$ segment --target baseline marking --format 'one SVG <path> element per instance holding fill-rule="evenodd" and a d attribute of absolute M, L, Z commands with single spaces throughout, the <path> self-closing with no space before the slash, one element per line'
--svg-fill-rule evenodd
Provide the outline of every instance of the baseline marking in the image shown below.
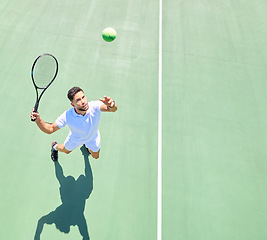
<path fill-rule="evenodd" d="M 157 240 L 162 240 L 162 0 L 159 0 L 159 62 L 158 83 L 158 186 L 157 205 Z"/>

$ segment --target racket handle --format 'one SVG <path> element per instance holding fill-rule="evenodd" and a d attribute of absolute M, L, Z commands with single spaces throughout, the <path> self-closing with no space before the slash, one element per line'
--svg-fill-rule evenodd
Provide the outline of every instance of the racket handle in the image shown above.
<path fill-rule="evenodd" d="M 34 108 L 33 112 L 37 112 L 38 107 L 39 105 L 39 101 L 37 101 L 34 107 Z M 32 119 L 31 117 L 31 121 L 34 121 L 32 122 L 36 121 L 36 119 Z"/>

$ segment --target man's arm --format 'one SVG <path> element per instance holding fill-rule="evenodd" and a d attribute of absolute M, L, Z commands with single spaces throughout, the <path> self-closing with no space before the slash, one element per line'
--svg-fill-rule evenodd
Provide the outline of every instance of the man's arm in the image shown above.
<path fill-rule="evenodd" d="M 116 112 L 117 110 L 117 105 L 114 100 L 113 101 L 111 97 L 104 96 L 104 99 L 100 99 L 102 98 L 98 99 L 104 103 L 100 106 L 100 110 L 104 112 Z"/>
<path fill-rule="evenodd" d="M 43 121 L 40 117 L 39 113 L 32 110 L 31 115 L 31 119 L 34 119 L 37 125 L 40 129 L 40 130 L 44 132 L 44 133 L 51 134 L 60 129 L 55 122 L 53 123 L 48 123 Z"/>

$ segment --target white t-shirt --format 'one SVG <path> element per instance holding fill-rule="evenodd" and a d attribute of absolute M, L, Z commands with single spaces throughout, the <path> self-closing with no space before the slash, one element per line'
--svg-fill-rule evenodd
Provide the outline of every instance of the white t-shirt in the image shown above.
<path fill-rule="evenodd" d="M 72 108 L 66 111 L 61 115 L 57 118 L 56 123 L 59 128 L 65 127 L 66 123 L 69 127 L 70 131 L 69 137 L 73 138 L 74 140 L 83 141 L 88 141 L 93 140 L 97 137 L 98 133 L 98 128 L 101 117 L 101 112 L 100 107 L 103 103 L 100 101 L 92 101 L 87 103 L 89 107 L 85 115 L 84 116 L 76 113 L 74 108 Z"/>

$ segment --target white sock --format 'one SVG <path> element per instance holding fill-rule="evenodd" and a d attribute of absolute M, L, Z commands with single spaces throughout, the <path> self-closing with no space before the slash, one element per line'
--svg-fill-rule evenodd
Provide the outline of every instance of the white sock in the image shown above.
<path fill-rule="evenodd" d="M 53 147 L 54 150 L 58 151 L 56 148 L 58 144 L 55 144 Z"/>

